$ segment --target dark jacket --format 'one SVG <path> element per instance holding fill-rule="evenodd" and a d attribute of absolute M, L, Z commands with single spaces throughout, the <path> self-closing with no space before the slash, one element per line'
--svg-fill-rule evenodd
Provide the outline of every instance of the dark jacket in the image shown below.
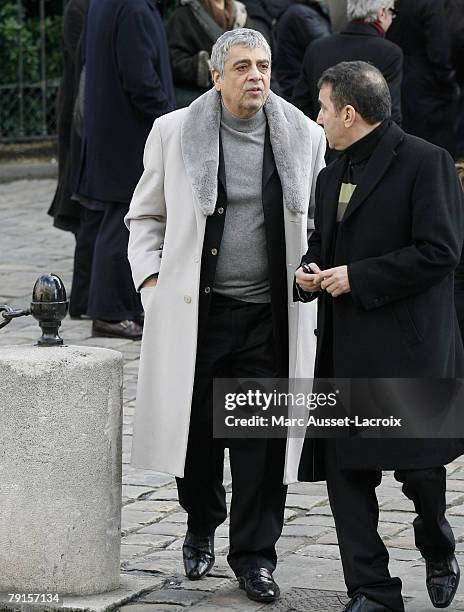
<path fill-rule="evenodd" d="M 402 54 L 401 49 L 396 45 L 384 39 L 374 27 L 365 23 L 351 22 L 343 32 L 318 39 L 309 46 L 304 57 L 302 71 L 294 89 L 292 102 L 307 115 L 315 120 L 318 113 L 318 90 L 317 83 L 323 72 L 330 67 L 340 62 L 361 60 L 371 63 L 381 71 L 388 84 L 392 99 L 392 117 L 395 122 L 401 123 L 401 104 Z"/>
<path fill-rule="evenodd" d="M 334 298 L 325 292 L 306 296 L 319 295 L 315 376 L 345 378 L 451 378 L 464 376 L 464 351 L 454 307 L 454 270 L 460 259 L 464 233 L 464 206 L 463 195 L 452 160 L 446 151 L 405 133 L 393 122 L 375 148 L 339 226 L 335 243 L 335 214 L 346 161 L 343 155 L 319 174 L 316 195 L 315 226 L 304 261 L 317 263 L 321 269 L 347 264 L 351 292 Z M 464 451 L 463 441 L 446 439 L 382 440 L 337 440 L 338 462 L 347 469 L 411 469 L 438 466 L 450 462 Z M 307 439 L 300 469 L 305 478 L 313 478 L 313 441 Z"/>
<path fill-rule="evenodd" d="M 75 201 L 71 199 L 76 185 L 76 177 L 78 173 L 80 158 L 81 140 L 73 125 L 73 111 L 78 89 L 79 79 L 82 66 L 80 41 L 90 0 L 69 0 L 63 15 L 63 73 L 57 100 L 58 156 L 58 183 L 54 198 L 48 213 L 54 217 L 54 225 L 58 228 L 76 233 L 80 222 L 80 205 Z"/>
<path fill-rule="evenodd" d="M 402 48 L 404 56 L 402 95 L 403 127 L 406 131 L 447 149 L 450 153 L 454 155 L 454 140 L 453 129 L 456 110 L 456 84 L 451 63 L 450 37 L 444 7 L 443 0 L 399 0 L 398 5 L 398 15 L 388 32 L 388 38 Z"/>
<path fill-rule="evenodd" d="M 288 336 L 287 291 L 284 224 L 282 187 L 276 167 L 268 130 L 265 139 L 262 176 L 262 198 L 267 249 L 273 325 L 275 346 L 277 377 L 288 378 Z M 221 244 L 227 207 L 226 180 L 221 146 L 218 173 L 218 197 L 214 214 L 208 217 L 205 230 L 202 253 L 200 283 L 200 288 L 213 286 L 218 258 L 217 255 L 212 254 L 212 249 Z M 212 293 L 200 289 L 198 337 L 200 342 L 207 328 Z M 222 207 L 222 213 L 217 212 Z"/>
<path fill-rule="evenodd" d="M 445 10 L 447 18 L 451 41 L 451 56 L 453 67 L 456 71 L 456 79 L 462 88 L 464 85 L 464 0 L 445 0 Z"/>
<path fill-rule="evenodd" d="M 246 6 L 249 14 L 251 18 L 257 17 L 263 19 L 267 19 L 270 25 L 271 25 L 273 21 L 279 19 L 283 13 L 295 0 L 243 0 L 243 2 Z"/>
<path fill-rule="evenodd" d="M 327 6 L 322 2 L 307 1 L 291 5 L 280 18 L 275 28 L 276 44 L 276 58 L 274 70 L 283 97 L 290 102 L 295 84 L 300 74 L 306 49 L 310 43 L 319 38 L 330 34 L 330 19 Z"/>
<path fill-rule="evenodd" d="M 86 74 L 84 116 L 84 129 L 80 176 L 78 193 L 87 198 L 107 202 L 128 203 L 143 170 L 142 162 L 144 145 L 155 118 L 174 109 L 175 100 L 163 23 L 157 9 L 155 0 L 91 0 L 85 35 L 85 52 Z"/>
<path fill-rule="evenodd" d="M 225 32 L 198 2 L 186 2 L 174 11 L 167 25 L 167 37 L 172 68 L 175 85 L 178 87 L 197 88 L 196 98 L 206 92 L 211 86 L 207 61 L 211 53 L 212 48 L 217 39 Z M 243 27 L 254 27 L 248 17 Z"/>

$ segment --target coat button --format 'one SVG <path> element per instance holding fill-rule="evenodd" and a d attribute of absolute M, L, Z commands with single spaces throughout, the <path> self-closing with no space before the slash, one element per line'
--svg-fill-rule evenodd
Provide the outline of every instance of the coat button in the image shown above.
<path fill-rule="evenodd" d="M 187 295 L 185 295 L 184 298 L 184 302 L 188 304 L 190 304 L 192 300 L 191 296 Z"/>
<path fill-rule="evenodd" d="M 222 214 L 224 213 L 224 209 L 223 207 L 219 207 L 217 211 L 219 213 L 217 214 Z"/>
<path fill-rule="evenodd" d="M 316 337 L 320 334 L 319 333 L 318 329 L 314 329 L 314 334 Z"/>
<path fill-rule="evenodd" d="M 211 289 L 208 285 L 207 287 L 205 287 L 204 291 L 207 295 L 208 294 L 211 292 Z"/>
<path fill-rule="evenodd" d="M 214 257 L 215 256 L 218 254 L 218 250 L 215 248 L 214 247 L 211 251 L 211 253 Z"/>

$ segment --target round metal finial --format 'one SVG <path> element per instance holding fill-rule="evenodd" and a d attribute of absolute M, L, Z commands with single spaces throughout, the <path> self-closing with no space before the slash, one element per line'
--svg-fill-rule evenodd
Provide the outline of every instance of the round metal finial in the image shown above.
<path fill-rule="evenodd" d="M 68 311 L 69 301 L 66 296 L 66 291 L 63 282 L 57 275 L 51 274 L 44 274 L 39 277 L 34 286 L 30 311 L 34 318 L 38 321 L 42 331 L 42 336 L 38 341 L 38 346 L 56 346 L 63 345 L 63 341 L 58 334 L 58 330 Z"/>

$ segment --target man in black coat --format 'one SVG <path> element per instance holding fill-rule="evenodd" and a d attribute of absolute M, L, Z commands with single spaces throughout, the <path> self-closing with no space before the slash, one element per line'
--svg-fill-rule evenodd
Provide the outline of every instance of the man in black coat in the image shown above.
<path fill-rule="evenodd" d="M 154 120 L 176 107 L 164 27 L 155 0 L 91 0 L 84 34 L 85 40 L 84 50 L 86 67 L 81 165 L 77 193 L 84 208 L 81 231 L 85 231 L 86 224 L 92 225 L 96 214 L 102 216 L 95 243 L 90 285 L 87 315 L 93 319 L 92 335 L 111 336 L 140 339 L 142 330 L 137 321 L 142 311 L 140 300 L 133 286 L 127 255 L 128 232 L 123 222 L 135 187 L 143 171 L 142 159 L 145 142 Z"/>
<path fill-rule="evenodd" d="M 295 298 L 305 301 L 319 297 L 315 376 L 355 379 L 415 378 L 452 378 L 464 376 L 464 351 L 454 307 L 453 272 L 460 259 L 464 230 L 464 201 L 453 163 L 447 151 L 405 133 L 391 119 L 391 103 L 387 84 L 378 70 L 365 62 L 344 62 L 324 72 L 320 82 L 318 123 L 323 124 L 330 147 L 344 152 L 339 158 L 320 173 L 316 190 L 315 229 L 303 260 L 313 272 L 307 275 L 300 266 L 296 273 Z M 349 612 L 404 611 L 400 579 L 389 576 L 388 553 L 377 532 L 378 506 L 374 488 L 381 482 L 382 470 L 395 470 L 395 478 L 403 483 L 403 491 L 414 503 L 418 516 L 414 522 L 416 544 L 426 561 L 427 587 L 432 603 L 439 608 L 449 605 L 457 588 L 459 569 L 454 555 L 455 541 L 445 515 L 446 465 L 464 452 L 462 439 L 361 439 L 353 438 L 321 440 L 306 439 L 300 465 L 299 479 L 312 480 L 326 476 L 350 601 Z"/>
<path fill-rule="evenodd" d="M 385 34 L 391 25 L 394 14 L 388 0 L 367 0 L 362 3 L 355 0 L 348 0 L 347 12 L 350 22 L 344 31 L 317 40 L 308 47 L 304 56 L 302 70 L 293 92 L 292 102 L 307 115 L 315 120 L 318 114 L 318 81 L 323 72 L 328 68 L 343 61 L 361 60 L 371 63 L 381 71 L 388 84 L 392 100 L 392 116 L 394 121 L 401 125 L 401 87 L 403 54 L 398 46 L 385 39 Z"/>
<path fill-rule="evenodd" d="M 402 48 L 404 55 L 404 76 L 402 86 L 403 127 L 407 132 L 425 139 L 437 145 L 446 148 L 453 156 L 455 151 L 454 126 L 456 114 L 457 90 L 455 75 L 451 61 L 451 42 L 443 0 L 398 0 L 398 17 L 388 33 L 388 38 Z"/>
<path fill-rule="evenodd" d="M 75 185 L 73 179 L 76 172 L 75 167 L 79 162 L 80 138 L 73 124 L 73 114 L 75 102 L 78 91 L 79 79 L 82 66 L 80 52 L 80 45 L 81 37 L 90 0 L 69 0 L 64 11 L 63 18 L 62 44 L 63 48 L 63 73 L 57 100 L 58 156 L 58 168 L 59 172 L 57 188 L 48 214 L 54 217 L 54 225 L 59 228 L 76 234 L 79 226 L 80 212 L 80 205 L 72 197 Z"/>
<path fill-rule="evenodd" d="M 312 42 L 321 37 L 328 36 L 331 32 L 329 11 L 326 2 L 317 0 L 299 0 L 286 9 L 276 25 L 275 29 L 276 45 L 276 60 L 274 69 L 281 91 L 281 96 L 290 101 L 292 96 L 294 87 L 300 73 L 304 56 L 306 49 Z"/>

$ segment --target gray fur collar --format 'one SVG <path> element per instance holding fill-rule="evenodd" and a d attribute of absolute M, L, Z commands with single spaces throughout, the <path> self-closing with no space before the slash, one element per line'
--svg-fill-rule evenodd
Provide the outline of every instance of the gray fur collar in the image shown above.
<path fill-rule="evenodd" d="M 268 123 L 271 143 L 275 162 L 282 186 L 284 203 L 291 212 L 302 214 L 307 208 L 310 196 L 311 149 L 311 139 L 310 121 L 296 108 L 272 92 L 270 92 L 264 107 Z M 213 88 L 194 101 L 190 106 L 183 122 L 181 132 L 181 144 L 184 163 L 193 188 L 194 194 L 202 213 L 209 216 L 213 214 L 217 198 L 217 177 L 219 162 L 219 137 L 221 110 L 220 96 Z"/>

